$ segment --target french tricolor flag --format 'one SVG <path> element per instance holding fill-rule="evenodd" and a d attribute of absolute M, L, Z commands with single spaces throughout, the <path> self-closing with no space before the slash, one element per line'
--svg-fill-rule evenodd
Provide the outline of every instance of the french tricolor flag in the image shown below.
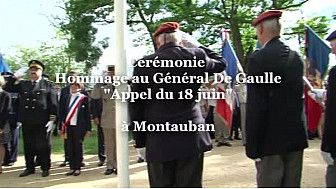
<path fill-rule="evenodd" d="M 233 112 L 233 105 L 235 98 L 233 90 L 232 91 L 233 86 L 233 82 L 230 84 L 219 84 L 218 87 L 219 85 L 218 91 L 221 92 L 226 92 L 226 98 L 217 100 L 216 110 L 223 120 L 228 126 L 228 127 L 231 131 L 231 127 Z M 223 44 L 222 47 L 222 57 L 227 60 L 228 65 L 226 69 L 224 74 L 231 76 L 232 80 L 233 81 L 234 81 L 237 73 L 237 64 L 239 61 L 233 48 L 231 45 L 229 37 L 228 30 L 224 30 L 224 32 L 221 32 L 221 36 Z"/>

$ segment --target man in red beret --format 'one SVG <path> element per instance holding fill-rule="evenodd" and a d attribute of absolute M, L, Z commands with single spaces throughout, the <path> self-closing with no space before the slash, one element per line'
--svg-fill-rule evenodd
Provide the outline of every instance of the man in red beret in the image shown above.
<path fill-rule="evenodd" d="M 336 152 L 336 113 L 336 65 L 330 69 L 329 73 L 327 90 L 326 111 L 324 131 L 323 136 L 321 149 L 323 158 L 327 164 L 326 181 L 326 187 L 336 187 L 336 162 L 335 164 Z M 331 51 L 334 54 L 336 54 L 336 31 L 334 31 L 325 39 L 329 41 L 332 48 Z"/>
<path fill-rule="evenodd" d="M 207 131 L 202 131 L 198 130 L 190 132 L 188 129 L 183 131 L 176 126 L 190 124 L 197 126 L 201 126 L 205 124 L 199 104 L 195 102 L 197 96 L 197 92 L 202 83 L 193 82 L 173 83 L 166 80 L 159 83 L 153 78 L 169 76 L 181 77 L 186 76 L 204 77 L 208 71 L 209 75 L 221 72 L 226 68 L 226 61 L 218 54 L 202 46 L 194 48 L 186 48 L 181 45 L 181 34 L 179 31 L 179 24 L 175 22 L 166 22 L 157 29 L 154 35 L 158 49 L 155 53 L 145 57 L 136 62 L 134 66 L 134 77 L 145 76 L 149 78 L 149 83 L 135 83 L 135 80 L 131 85 L 131 91 L 140 93 L 150 90 L 153 94 L 150 99 L 138 99 L 130 103 L 130 111 L 131 123 L 134 125 L 143 123 L 147 125 L 155 126 L 154 131 L 142 131 L 134 130 L 134 137 L 136 144 L 136 148 L 146 147 L 146 156 L 150 187 L 202 187 L 202 179 L 204 152 L 212 149 L 212 145 L 210 137 Z M 200 64 L 192 66 L 181 66 L 181 62 L 186 61 L 194 60 Z M 159 97 L 160 91 L 164 91 L 167 94 L 171 94 L 172 99 L 163 99 Z M 155 129 L 159 125 L 166 125 L 165 130 Z M 170 131 L 172 125 L 176 125 L 175 131 Z M 150 62 L 144 66 L 143 62 Z M 167 66 L 168 62 L 173 64 Z"/>
<path fill-rule="evenodd" d="M 272 72 L 276 75 L 281 77 L 281 84 L 248 84 L 247 99 L 246 126 L 246 152 L 247 156 L 256 161 L 257 177 L 257 181 L 258 187 L 300 187 L 303 155 L 303 150 L 308 146 L 305 126 L 304 121 L 303 79 L 304 63 L 298 53 L 294 52 L 279 39 L 281 27 L 279 22 L 282 12 L 278 10 L 271 10 L 263 13 L 253 21 L 252 26 L 256 27 L 257 37 L 261 45 L 261 49 L 252 54 L 248 61 L 248 75 L 252 77 L 263 76 L 265 72 Z"/>

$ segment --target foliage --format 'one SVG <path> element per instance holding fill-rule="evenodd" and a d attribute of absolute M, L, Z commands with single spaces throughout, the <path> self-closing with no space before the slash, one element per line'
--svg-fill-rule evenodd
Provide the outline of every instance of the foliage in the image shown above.
<path fill-rule="evenodd" d="M 94 44 L 96 40 L 97 28 L 93 27 L 93 22 L 112 23 L 112 21 L 107 18 L 112 10 L 111 3 L 111 1 L 105 0 L 94 1 L 80 0 L 70 0 L 68 1 L 63 1 L 64 5 L 64 9 L 66 12 L 66 18 L 61 18 L 57 17 L 53 18 L 60 23 L 57 24 L 61 31 L 70 36 L 68 43 L 68 49 L 75 60 L 77 62 L 83 63 L 85 65 L 84 70 L 85 74 L 89 74 L 92 67 L 97 65 L 99 59 L 102 54 L 104 49 L 108 47 L 108 37 Z"/>
<path fill-rule="evenodd" d="M 254 40 L 255 32 L 251 25 L 253 19 L 266 10 L 272 9 L 287 10 L 294 10 L 304 4 L 308 0 L 293 1 L 295 0 L 253 0 L 255 1 L 247 0 L 215 0 L 208 3 L 212 8 L 211 9 L 212 19 L 222 20 L 222 23 L 225 24 L 225 28 L 230 29 L 231 37 L 235 49 L 238 57 L 243 67 L 246 67 L 246 60 L 249 54 L 251 54 L 253 51 L 257 41 Z"/>
<path fill-rule="evenodd" d="M 45 65 L 45 69 L 44 73 L 48 75 L 51 81 L 55 81 L 56 73 L 66 73 L 72 70 L 83 70 L 84 68 L 83 66 L 75 62 L 69 53 L 68 47 L 60 42 L 65 39 L 59 32 L 58 38 L 57 36 L 52 42 L 41 42 L 40 47 L 36 48 L 27 48 L 20 46 L 15 46 L 16 54 L 12 56 L 7 57 L 6 59 L 12 71 L 17 71 L 20 67 L 28 66 L 28 62 L 33 59 L 36 59 L 43 62 Z M 51 44 L 55 44 L 57 40 L 61 45 L 48 45 Z"/>
<path fill-rule="evenodd" d="M 84 155 L 89 154 L 97 154 L 98 152 L 98 140 L 97 125 L 96 127 L 93 123 L 92 126 L 92 130 L 90 136 L 90 137 L 84 139 Z M 60 138 L 60 136 L 59 135 L 55 136 L 52 135 L 52 153 L 55 154 L 64 154 L 64 140 Z M 22 155 L 24 154 L 23 143 L 23 138 L 21 137 L 19 139 L 19 154 Z M 22 131 L 20 128 L 20 136 L 23 136 L 22 135 Z"/>
<path fill-rule="evenodd" d="M 304 52 L 304 48 L 305 32 L 306 26 L 308 26 L 317 34 L 318 34 L 323 40 L 328 32 L 328 27 L 330 19 L 329 19 L 325 16 L 315 16 L 317 17 L 307 18 L 303 18 L 299 19 L 294 27 L 285 29 L 284 35 L 288 37 L 285 39 L 297 38 L 301 48 L 302 53 Z"/>
<path fill-rule="evenodd" d="M 210 0 L 206 1 L 194 0 L 127 0 L 129 8 L 127 12 L 127 23 L 130 27 L 132 32 L 139 37 L 133 41 L 135 46 L 147 45 L 156 48 L 153 38 L 153 34 L 158 26 L 162 23 L 168 21 L 175 21 L 180 23 L 180 29 L 196 36 L 201 43 L 207 46 L 214 44 L 219 41 L 219 31 L 225 28 L 231 31 L 231 38 L 238 57 L 245 68 L 246 63 L 246 59 L 253 51 L 257 41 L 254 39 L 255 31 L 251 26 L 251 22 L 261 13 L 266 10 L 273 9 L 277 9 L 291 11 L 296 10 L 309 0 Z M 65 22 L 60 26 L 72 36 L 69 48 L 75 53 L 81 53 L 80 57 L 84 57 L 81 61 L 88 60 L 89 51 L 95 39 L 94 36 L 97 32 L 96 28 L 92 27 L 92 23 L 102 23 L 106 24 L 113 23 L 113 18 L 108 17 L 113 10 L 113 1 L 101 0 L 103 1 L 67 0 L 64 7 L 67 13 L 67 17 L 70 22 Z M 90 66 L 95 65 L 94 58 L 91 59 L 90 64 L 86 63 L 88 69 Z M 100 56 L 100 47 L 95 51 L 97 55 L 96 58 Z M 323 27 L 325 22 L 323 22 L 319 28 Z M 94 52 L 92 48 L 90 52 Z"/>

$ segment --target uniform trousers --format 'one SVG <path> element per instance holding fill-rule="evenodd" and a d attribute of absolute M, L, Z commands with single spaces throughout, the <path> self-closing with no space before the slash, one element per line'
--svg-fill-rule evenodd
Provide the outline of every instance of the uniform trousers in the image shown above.
<path fill-rule="evenodd" d="M 98 157 L 100 162 L 104 162 L 106 158 L 105 154 L 104 145 L 104 137 L 103 130 L 100 125 L 97 126 L 98 138 Z"/>
<path fill-rule="evenodd" d="M 240 106 L 241 125 L 242 137 L 244 146 L 246 143 L 246 128 L 245 124 L 246 126 L 245 120 L 246 122 L 246 103 L 241 103 Z"/>
<path fill-rule="evenodd" d="M 106 161 L 106 165 L 107 169 L 111 169 L 113 168 L 117 169 L 117 161 L 116 142 L 116 129 L 114 128 L 108 128 L 102 127 L 104 136 L 105 147 Z"/>
<path fill-rule="evenodd" d="M 235 137 L 239 137 L 239 129 L 241 126 L 241 120 L 240 107 L 236 107 L 233 112 L 232 119 L 232 124 L 230 134 L 230 138 Z"/>
<path fill-rule="evenodd" d="M 26 167 L 28 170 L 35 171 L 35 156 L 39 157 L 41 168 L 43 170 L 49 170 L 50 168 L 50 161 L 51 145 L 49 142 L 49 136 L 47 132 L 46 133 L 47 128 L 43 125 L 38 125 L 22 124 L 23 139 L 24 145 L 24 152 L 26 164 Z"/>
<path fill-rule="evenodd" d="M 225 142 L 229 136 L 230 132 L 229 133 L 229 129 L 227 125 L 222 119 L 219 114 L 215 111 L 214 110 L 214 115 L 215 131 L 215 138 L 220 142 Z"/>
<path fill-rule="evenodd" d="M 66 143 L 68 152 L 67 150 L 67 152 L 69 159 L 70 169 L 73 170 L 80 170 L 83 154 L 83 149 L 82 147 L 83 143 L 83 139 L 84 137 L 82 132 L 80 126 L 76 125 L 71 125 L 67 126 L 67 141 Z"/>
<path fill-rule="evenodd" d="M 326 180 L 326 187 L 331 188 L 335 188 L 336 186 L 336 166 L 335 157 L 334 159 L 334 163 L 333 165 L 329 165 L 327 166 L 326 177 L 325 176 Z"/>
<path fill-rule="evenodd" d="M 201 154 L 187 158 L 164 162 L 147 162 L 147 166 L 149 177 L 150 187 L 179 187 L 177 188 L 193 187 L 202 188 L 202 181 L 203 163 L 204 155 L 202 152 Z"/>
<path fill-rule="evenodd" d="M 269 188 L 274 187 L 282 187 L 289 188 L 300 187 L 302 171 L 303 153 L 303 149 L 302 151 L 298 151 L 280 154 L 279 155 L 263 156 L 260 162 L 256 162 L 257 174 L 257 183 L 258 187 L 265 187 Z"/>

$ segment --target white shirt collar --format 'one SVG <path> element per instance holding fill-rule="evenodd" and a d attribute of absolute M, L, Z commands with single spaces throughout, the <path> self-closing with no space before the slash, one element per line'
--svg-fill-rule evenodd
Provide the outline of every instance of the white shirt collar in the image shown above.
<path fill-rule="evenodd" d="M 75 93 L 71 93 L 70 91 L 71 96 L 73 97 L 77 96 L 80 92 Z"/>
<path fill-rule="evenodd" d="M 35 81 L 37 83 L 39 83 L 41 81 L 42 77 L 39 77 L 39 79 Z M 34 82 L 34 81 L 35 80 L 31 80 L 31 82 Z"/>

